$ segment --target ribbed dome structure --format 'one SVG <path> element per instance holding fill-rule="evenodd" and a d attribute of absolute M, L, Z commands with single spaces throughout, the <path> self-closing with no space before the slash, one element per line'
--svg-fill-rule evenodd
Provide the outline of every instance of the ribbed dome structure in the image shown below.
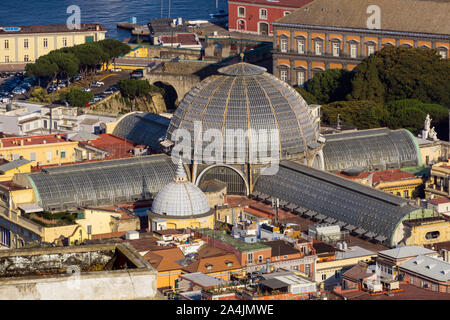
<path fill-rule="evenodd" d="M 174 129 L 186 129 L 191 135 L 190 148 L 194 149 L 194 140 L 197 140 L 196 150 L 205 150 L 210 141 L 201 142 L 194 134 L 194 123 L 198 120 L 201 124 L 203 133 L 209 129 L 216 129 L 222 132 L 223 142 L 221 151 L 225 163 L 227 158 L 227 152 L 235 152 L 230 157 L 235 159 L 235 163 L 255 163 L 252 158 L 248 156 L 248 151 L 258 143 L 258 150 L 267 149 L 270 158 L 272 139 L 261 140 L 261 136 L 251 135 L 247 136 L 248 129 L 260 130 L 261 129 L 270 130 L 274 129 L 278 143 L 280 159 L 291 158 L 318 147 L 318 133 L 314 123 L 314 118 L 305 100 L 290 86 L 267 72 L 265 68 L 242 62 L 219 69 L 220 74 L 208 77 L 188 92 L 180 103 L 170 123 L 166 136 L 168 140 L 185 145 L 190 141 L 175 141 Z M 233 132 L 234 139 L 227 140 L 231 131 L 241 129 L 243 133 L 235 135 L 237 131 Z M 237 148 L 240 143 L 244 150 Z M 260 157 L 258 163 L 264 163 Z M 234 143 L 232 148 L 229 141 Z M 272 161 L 268 157 L 267 162 Z"/>
<path fill-rule="evenodd" d="M 152 213 L 172 217 L 190 217 L 202 215 L 209 213 L 210 207 L 207 198 L 200 188 L 188 181 L 186 172 L 181 162 L 180 162 L 173 182 L 167 185 L 159 191 L 154 200 L 151 209 Z"/>

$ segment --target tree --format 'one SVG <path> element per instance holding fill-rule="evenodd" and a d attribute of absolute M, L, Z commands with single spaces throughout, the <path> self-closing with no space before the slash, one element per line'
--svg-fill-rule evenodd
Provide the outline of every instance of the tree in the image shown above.
<path fill-rule="evenodd" d="M 71 88 L 69 92 L 61 94 L 61 99 L 66 99 L 68 100 L 70 105 L 78 107 L 83 107 L 93 99 L 93 93 L 91 92 L 86 92 L 78 89 L 72 88 Z"/>
<path fill-rule="evenodd" d="M 375 54 L 364 59 L 354 70 L 355 74 L 351 82 L 352 87 L 352 91 L 347 98 L 354 100 L 373 100 L 382 103 L 386 103 L 393 100 L 414 99 L 427 103 L 436 103 L 450 108 L 450 60 L 441 58 L 434 49 L 405 48 L 389 46 L 384 48 Z"/>
<path fill-rule="evenodd" d="M 129 79 L 125 79 L 118 82 L 119 88 L 122 96 L 129 99 L 131 103 L 131 110 L 133 110 L 133 103 L 136 99 L 141 98 L 151 98 L 151 94 L 155 93 L 159 93 L 163 94 L 164 90 L 153 85 L 150 85 L 148 81 L 146 80 Z"/>
<path fill-rule="evenodd" d="M 315 96 L 319 104 L 325 104 L 330 103 L 334 101 L 340 101 L 344 100 L 346 96 L 350 91 L 351 86 L 350 83 L 352 72 L 342 69 L 329 69 L 314 76 L 311 80 L 307 82 L 306 86 L 306 90 L 314 96 Z"/>
<path fill-rule="evenodd" d="M 114 62 L 116 58 L 120 57 L 120 56 L 128 53 L 131 51 L 131 47 L 128 45 L 120 41 L 113 39 L 107 39 L 96 42 L 96 44 L 106 53 L 105 57 L 107 57 L 106 61 L 104 61 L 104 63 L 108 63 L 112 61 Z"/>
<path fill-rule="evenodd" d="M 339 101 L 328 104 L 321 107 L 322 117 L 322 121 L 326 124 L 336 124 L 338 113 L 343 125 L 354 126 L 360 129 L 367 129 L 385 126 L 384 120 L 388 114 L 386 108 L 381 104 L 371 101 L 364 100 L 366 101 Z"/>
<path fill-rule="evenodd" d="M 318 104 L 316 97 L 307 91 L 306 89 L 297 87 L 295 89 L 303 98 L 307 103 L 308 104 Z"/>
<path fill-rule="evenodd" d="M 35 87 L 31 90 L 29 101 L 32 102 L 38 102 L 51 103 L 51 99 L 50 95 L 48 95 L 45 89 L 39 86 Z"/>
<path fill-rule="evenodd" d="M 389 116 L 386 121 L 386 125 L 392 129 L 403 128 L 407 128 L 415 134 L 419 133 L 423 128 L 426 114 L 429 114 L 432 119 L 432 126 L 435 126 L 438 137 L 443 140 L 448 140 L 448 108 L 437 104 L 427 104 L 415 99 L 404 99 L 389 102 L 387 105 Z"/>

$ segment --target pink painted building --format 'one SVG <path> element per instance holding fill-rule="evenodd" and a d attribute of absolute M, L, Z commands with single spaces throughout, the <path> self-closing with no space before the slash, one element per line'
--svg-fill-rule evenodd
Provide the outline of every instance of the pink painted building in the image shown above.
<path fill-rule="evenodd" d="M 229 20 L 228 27 L 230 31 L 235 31 L 247 33 L 266 35 L 273 35 L 273 29 L 271 23 L 286 15 L 290 14 L 294 10 L 313 1 L 314 0 L 229 0 L 228 4 Z"/>

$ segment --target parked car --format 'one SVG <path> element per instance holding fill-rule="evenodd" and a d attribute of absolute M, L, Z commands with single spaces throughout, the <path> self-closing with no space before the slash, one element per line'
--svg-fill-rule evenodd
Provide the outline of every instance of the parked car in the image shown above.
<path fill-rule="evenodd" d="M 143 77 L 143 69 L 137 69 L 133 71 L 132 72 L 130 76 L 132 78 L 139 78 Z"/>
<path fill-rule="evenodd" d="M 120 72 L 123 70 L 120 68 L 114 68 L 110 69 L 110 72 Z"/>
<path fill-rule="evenodd" d="M 91 82 L 90 86 L 93 87 L 100 87 L 104 85 L 104 82 L 94 81 L 92 82 Z"/>
<path fill-rule="evenodd" d="M 19 94 L 23 94 L 27 91 L 23 88 L 21 87 L 17 87 L 13 89 L 12 93 L 16 95 Z"/>
<path fill-rule="evenodd" d="M 60 88 L 64 88 L 68 85 L 65 84 L 67 83 L 62 82 L 58 83 L 57 87 Z"/>
<path fill-rule="evenodd" d="M 108 95 L 110 95 L 114 93 L 114 91 L 110 88 L 106 90 L 103 92 L 103 94 Z"/>
<path fill-rule="evenodd" d="M 91 92 L 91 89 L 89 88 L 83 88 L 82 91 L 87 92 Z"/>

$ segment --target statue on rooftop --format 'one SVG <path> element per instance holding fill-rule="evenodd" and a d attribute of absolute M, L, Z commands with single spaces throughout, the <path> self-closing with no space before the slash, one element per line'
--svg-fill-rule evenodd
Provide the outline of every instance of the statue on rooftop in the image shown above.
<path fill-rule="evenodd" d="M 437 138 L 437 134 L 435 130 L 435 127 L 432 127 L 428 135 L 428 136 L 431 140 L 435 141 L 439 140 Z"/>
<path fill-rule="evenodd" d="M 429 131 L 430 130 L 431 120 L 433 119 L 431 119 L 429 114 L 428 113 L 425 119 L 424 129 L 425 131 Z"/>

